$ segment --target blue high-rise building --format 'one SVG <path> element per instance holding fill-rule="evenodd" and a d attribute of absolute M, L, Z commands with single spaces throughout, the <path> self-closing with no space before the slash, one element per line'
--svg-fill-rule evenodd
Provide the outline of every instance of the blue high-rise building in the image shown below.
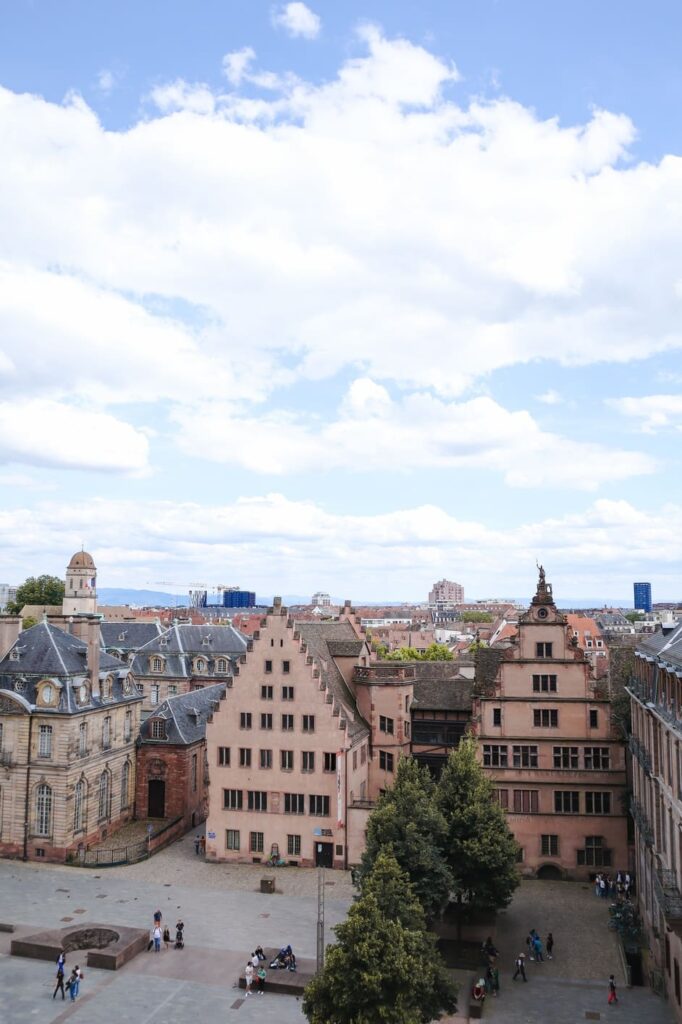
<path fill-rule="evenodd" d="M 256 606 L 256 596 L 255 592 L 243 591 L 238 588 L 228 588 L 223 592 L 222 599 L 222 603 L 223 607 L 232 609 L 249 608 Z"/>
<path fill-rule="evenodd" d="M 650 582 L 634 582 L 634 609 L 640 611 L 650 613 L 653 607 L 652 602 L 652 590 Z"/>

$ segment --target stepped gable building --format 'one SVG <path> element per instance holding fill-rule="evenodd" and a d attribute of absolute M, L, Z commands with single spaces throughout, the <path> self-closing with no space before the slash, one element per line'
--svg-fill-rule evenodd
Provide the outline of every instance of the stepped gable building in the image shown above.
<path fill-rule="evenodd" d="M 207 750 L 210 778 L 206 855 L 209 860 L 259 862 L 273 855 L 291 863 L 343 867 L 357 859 L 363 843 L 369 785 L 370 730 L 351 688 L 355 666 L 369 666 L 371 652 L 348 618 L 337 622 L 295 624 L 278 598 L 253 636 L 248 652 L 236 668 L 234 683 L 207 726 Z M 355 802 L 359 807 L 359 816 L 351 814 Z"/>
<path fill-rule="evenodd" d="M 631 752 L 633 791 L 631 809 L 635 825 L 635 867 L 639 905 L 653 968 L 659 972 L 678 1021 L 682 1021 L 682 997 L 680 976 L 682 969 L 682 627 L 682 623 L 675 628 L 640 637 L 636 648 L 632 675 L 627 686 L 631 701 L 632 722 L 629 743 Z"/>
<path fill-rule="evenodd" d="M 247 639 L 230 625 L 202 625 L 180 624 L 176 621 L 170 628 L 162 632 L 139 649 L 132 659 L 131 667 L 143 697 L 143 714 L 151 712 L 161 702 L 171 697 L 230 679 L 235 665 L 247 649 Z"/>
<path fill-rule="evenodd" d="M 127 665 L 100 651 L 96 616 L 71 616 L 71 626 L 85 631 L 85 640 L 44 621 L 20 633 L 21 619 L 0 619 L 0 635 L 4 655 L 0 661 L 0 855 L 63 861 L 134 815 L 135 746 L 141 701 Z"/>
<path fill-rule="evenodd" d="M 219 683 L 169 698 L 157 706 L 152 713 L 141 725 L 137 750 L 136 817 L 181 819 L 180 831 L 195 827 L 206 818 L 208 807 L 208 788 L 209 778 L 206 754 L 206 725 L 226 693 L 227 686 L 233 684 L 231 679 L 226 683 Z"/>
<path fill-rule="evenodd" d="M 537 590 L 528 610 L 519 617 L 517 636 L 502 650 L 486 652 L 477 675 L 473 713 L 481 760 L 493 781 L 500 804 L 507 810 L 509 823 L 521 849 L 523 873 L 545 877 L 587 878 L 598 869 L 625 870 L 628 866 L 627 830 L 624 809 L 626 794 L 625 751 L 611 726 L 609 696 L 596 686 L 589 660 L 580 648 L 565 615 L 558 611 L 543 570 L 540 566 Z"/>

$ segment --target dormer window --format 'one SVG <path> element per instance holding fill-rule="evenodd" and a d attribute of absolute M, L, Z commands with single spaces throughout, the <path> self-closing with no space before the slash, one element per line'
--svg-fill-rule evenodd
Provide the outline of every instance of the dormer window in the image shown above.
<path fill-rule="evenodd" d="M 159 641 L 159 645 L 165 647 L 167 646 L 168 642 L 166 637 L 161 637 Z"/>
<path fill-rule="evenodd" d="M 42 702 L 48 705 L 53 702 L 54 692 L 54 687 L 49 683 L 43 685 L 41 692 Z"/>
<path fill-rule="evenodd" d="M 151 735 L 152 739 L 162 740 L 166 740 L 165 723 L 162 719 L 153 719 L 151 722 Z"/>
<path fill-rule="evenodd" d="M 227 670 L 227 661 L 223 658 L 218 658 L 216 664 L 216 671 L 219 673 L 225 673 Z"/>
<path fill-rule="evenodd" d="M 205 646 L 209 646 L 211 642 L 211 635 L 209 634 L 202 638 L 202 645 Z"/>
<path fill-rule="evenodd" d="M 119 634 L 118 639 L 120 642 L 124 642 L 126 638 L 126 632 L 124 631 Z"/>
<path fill-rule="evenodd" d="M 195 668 L 196 672 L 200 673 L 204 673 L 206 670 L 206 661 L 202 658 L 197 658 L 195 664 Z"/>
<path fill-rule="evenodd" d="M 16 648 L 11 651 L 10 656 L 10 660 L 14 661 L 18 661 L 20 656 L 19 652 Z"/>
<path fill-rule="evenodd" d="M 163 659 L 159 657 L 153 657 L 151 660 L 151 670 L 154 672 L 159 672 L 163 671 Z"/>

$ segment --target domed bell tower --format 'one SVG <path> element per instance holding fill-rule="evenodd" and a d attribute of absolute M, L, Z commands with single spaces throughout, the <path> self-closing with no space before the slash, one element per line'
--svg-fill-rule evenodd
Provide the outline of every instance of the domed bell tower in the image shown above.
<path fill-rule="evenodd" d="M 96 567 L 92 556 L 83 550 L 73 555 L 66 570 L 65 590 L 62 613 L 66 615 L 93 614 L 97 613 L 96 572 Z"/>

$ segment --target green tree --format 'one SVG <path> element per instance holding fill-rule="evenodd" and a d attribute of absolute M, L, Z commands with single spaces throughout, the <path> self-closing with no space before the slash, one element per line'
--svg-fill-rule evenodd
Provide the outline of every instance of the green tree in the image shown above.
<path fill-rule="evenodd" d="M 625 613 L 625 617 L 629 622 L 633 623 L 644 620 L 645 616 L 644 612 L 634 611 Z"/>
<path fill-rule="evenodd" d="M 390 847 L 400 867 L 407 873 L 419 901 L 428 919 L 435 917 L 449 900 L 452 886 L 452 877 L 445 858 L 446 821 L 436 802 L 436 787 L 427 769 L 411 758 L 399 758 L 394 785 L 381 796 L 368 821 L 366 848 L 361 860 L 360 873 L 361 886 L 372 870 L 382 850 Z"/>
<path fill-rule="evenodd" d="M 65 588 L 63 581 L 57 577 L 46 575 L 35 577 L 29 577 L 17 588 L 16 599 L 12 602 L 8 602 L 7 609 L 8 613 L 14 615 L 19 614 L 25 605 L 61 605 L 64 596 Z"/>
<path fill-rule="evenodd" d="M 445 1011 L 451 1014 L 456 1008 L 456 987 L 449 979 L 435 945 L 435 938 L 425 931 L 423 911 L 404 872 L 400 871 L 396 859 L 390 851 L 383 851 L 377 859 L 374 871 L 366 878 L 361 896 L 350 909 L 347 920 L 335 928 L 337 942 L 327 948 L 324 968 L 305 988 L 303 1000 L 303 1011 L 311 1024 L 427 1024 Z"/>
<path fill-rule="evenodd" d="M 493 622 L 493 616 L 491 613 L 484 611 L 467 611 L 462 613 L 462 618 L 464 622 L 479 623 L 489 623 Z"/>
<path fill-rule="evenodd" d="M 508 905 L 519 882 L 519 876 L 516 864 L 518 846 L 508 826 L 504 812 L 494 798 L 491 783 L 486 777 L 476 758 L 475 739 L 469 735 L 463 739 L 457 749 L 451 752 L 438 786 L 438 803 L 447 823 L 446 855 L 455 882 L 454 886 L 458 902 L 489 908 L 502 908 Z"/>
<path fill-rule="evenodd" d="M 631 715 L 631 700 L 629 694 L 622 690 L 615 695 L 611 701 L 611 709 L 610 716 L 612 725 L 616 731 L 619 739 L 626 742 L 632 730 Z"/>
<path fill-rule="evenodd" d="M 384 660 L 409 661 L 448 661 L 453 660 L 453 654 L 445 644 L 432 643 L 426 648 L 424 652 L 420 652 L 411 647 L 401 647 L 390 653 L 383 655 Z"/>

